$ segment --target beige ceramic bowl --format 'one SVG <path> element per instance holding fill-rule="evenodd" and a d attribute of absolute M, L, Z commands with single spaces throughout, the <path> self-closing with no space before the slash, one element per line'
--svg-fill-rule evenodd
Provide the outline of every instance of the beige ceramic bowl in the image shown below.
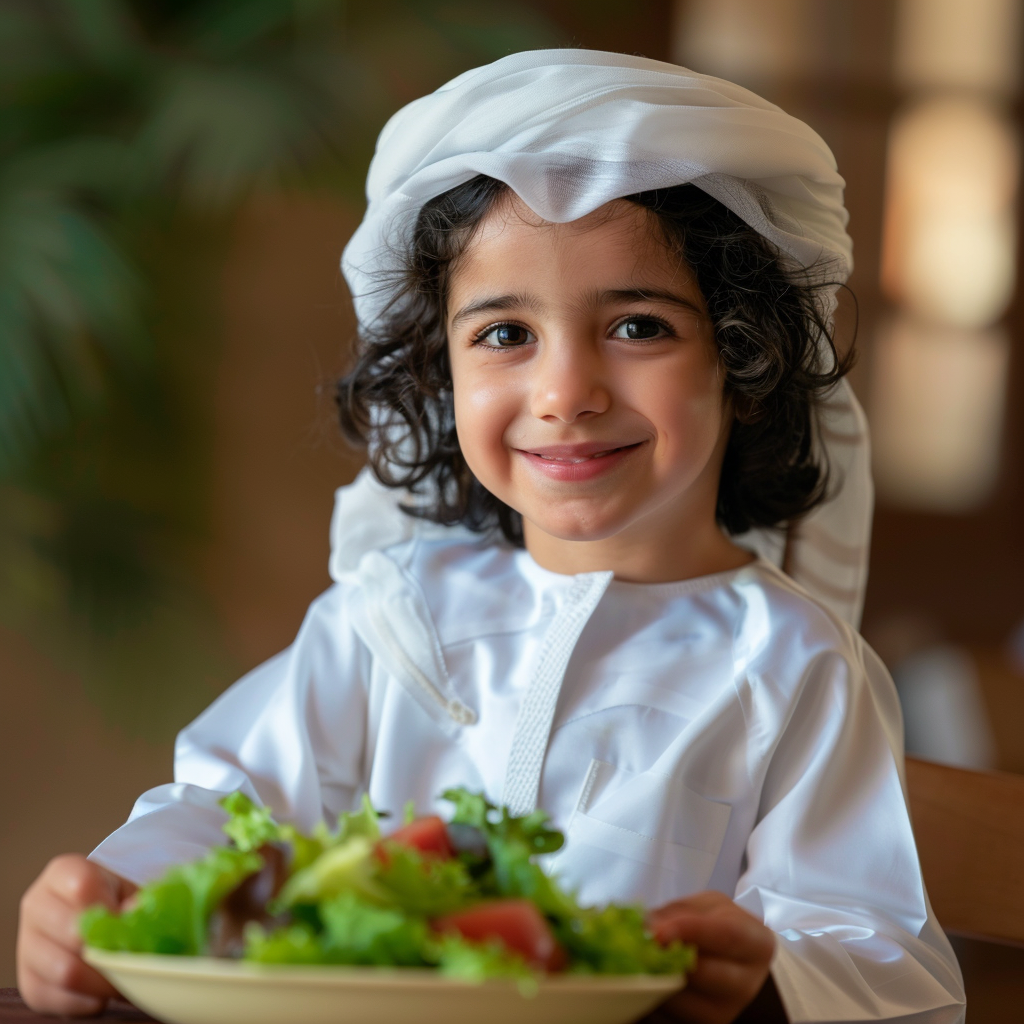
<path fill-rule="evenodd" d="M 428 969 L 410 969 L 258 965 L 218 959 L 121 953 L 87 949 L 84 957 L 137 1006 L 168 1024 L 425 1024 L 601 1024 L 624 1024 L 641 1017 L 682 986 L 679 976 L 633 976 L 611 977 L 557 976 L 541 980 L 535 995 L 523 996 L 513 982 L 496 980 L 477 985 L 443 977 Z"/>

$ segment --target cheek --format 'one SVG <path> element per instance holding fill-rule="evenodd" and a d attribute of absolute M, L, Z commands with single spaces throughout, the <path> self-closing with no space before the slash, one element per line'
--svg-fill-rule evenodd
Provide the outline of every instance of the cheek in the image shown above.
<path fill-rule="evenodd" d="M 716 366 L 702 367 L 696 373 L 691 366 L 686 373 L 675 375 L 665 374 L 657 381 L 652 382 L 648 407 L 658 429 L 662 433 L 666 452 L 671 457 L 684 452 L 696 457 L 706 458 L 717 445 L 723 422 L 723 393 Z"/>
<path fill-rule="evenodd" d="M 489 375 L 480 375 L 471 372 L 459 374 L 453 373 L 454 406 L 457 432 L 463 452 L 475 472 L 479 473 L 472 460 L 481 453 L 494 453 L 503 448 L 503 440 L 505 432 L 515 415 L 516 405 L 514 391 L 502 382 L 491 379 Z"/>

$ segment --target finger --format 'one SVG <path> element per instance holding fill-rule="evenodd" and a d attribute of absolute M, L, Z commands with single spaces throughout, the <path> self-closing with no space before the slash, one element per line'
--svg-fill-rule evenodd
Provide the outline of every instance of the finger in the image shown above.
<path fill-rule="evenodd" d="M 676 920 L 682 918 L 730 915 L 740 909 L 730 898 L 716 891 L 705 891 L 673 902 L 648 912 L 646 924 L 649 930 L 656 934 L 672 926 Z"/>
<path fill-rule="evenodd" d="M 64 948 L 43 934 L 37 932 L 26 935 L 21 951 L 25 971 L 37 977 L 42 983 L 53 988 L 102 1000 L 117 995 L 116 991 L 106 979 L 75 954 Z"/>
<path fill-rule="evenodd" d="M 723 1024 L 732 1020 L 740 1008 L 734 1003 L 724 1004 L 717 998 L 687 988 L 667 1001 L 666 1005 L 673 1015 L 686 1024 Z"/>
<path fill-rule="evenodd" d="M 82 1016 L 95 1015 L 103 1009 L 107 999 L 97 996 L 81 994 L 65 990 L 47 982 L 31 971 L 22 969 L 19 973 L 19 992 L 30 1009 L 38 1013 L 54 1014 L 65 1016 Z"/>
<path fill-rule="evenodd" d="M 678 917 L 661 923 L 653 933 L 662 944 L 675 940 L 695 944 L 700 955 L 717 957 L 752 964 L 767 964 L 773 955 L 774 947 L 774 935 L 764 926 L 754 927 L 743 921 L 694 917 Z"/>
<path fill-rule="evenodd" d="M 71 906 L 81 908 L 100 903 L 115 911 L 120 903 L 120 880 L 112 873 L 76 854 L 65 854 L 49 862 L 40 879 L 44 887 Z"/>
<path fill-rule="evenodd" d="M 713 890 L 708 890 L 697 893 L 662 906 L 649 912 L 648 921 L 655 921 L 666 916 L 670 916 L 683 911 L 687 912 L 704 913 L 737 907 L 734 901 L 724 894 Z"/>
<path fill-rule="evenodd" d="M 48 890 L 44 890 L 34 895 L 33 901 L 27 904 L 23 915 L 24 927 L 29 931 L 39 933 L 71 952 L 77 952 L 82 944 L 78 927 L 79 912 Z"/>
<path fill-rule="evenodd" d="M 662 943 L 677 940 L 695 944 L 701 954 L 749 963 L 768 963 L 774 951 L 774 935 L 767 927 L 748 915 L 704 915 L 679 912 L 674 916 L 662 917 L 652 928 L 655 938 Z"/>
<path fill-rule="evenodd" d="M 746 1002 L 753 998 L 763 985 L 768 973 L 768 966 L 760 967 L 712 957 L 700 957 L 693 971 L 687 977 L 687 989 L 713 997 L 731 997 L 742 996 Z"/>

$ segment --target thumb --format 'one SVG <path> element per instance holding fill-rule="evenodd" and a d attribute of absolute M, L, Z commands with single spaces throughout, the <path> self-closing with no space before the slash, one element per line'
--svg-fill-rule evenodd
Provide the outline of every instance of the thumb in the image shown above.
<path fill-rule="evenodd" d="M 120 910 L 125 899 L 129 894 L 125 887 L 132 886 L 129 882 L 103 866 L 96 864 L 97 887 L 96 891 L 100 901 L 110 909 L 116 911 Z"/>
<path fill-rule="evenodd" d="M 119 905 L 118 909 L 120 913 L 125 913 L 135 908 L 138 901 L 138 891 L 139 887 L 133 883 L 125 879 L 120 879 L 121 884 L 119 892 Z"/>
<path fill-rule="evenodd" d="M 92 903 L 101 903 L 109 909 L 116 912 L 123 912 L 129 902 L 133 900 L 138 888 L 134 883 L 120 876 L 103 866 L 90 861 L 85 861 L 90 870 L 89 877 L 83 879 L 82 895 L 92 897 Z"/>
<path fill-rule="evenodd" d="M 115 911 L 120 903 L 120 884 L 122 880 L 111 872 L 80 854 L 63 854 L 50 861 L 37 883 L 45 891 L 49 891 L 68 906 L 82 908 L 97 904 L 101 904 Z"/>

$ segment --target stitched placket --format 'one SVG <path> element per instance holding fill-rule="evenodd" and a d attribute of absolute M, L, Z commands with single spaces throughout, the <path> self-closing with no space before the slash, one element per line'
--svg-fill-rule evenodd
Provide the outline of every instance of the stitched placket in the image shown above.
<path fill-rule="evenodd" d="M 583 630 L 613 577 L 613 572 L 584 573 L 576 577 L 542 641 L 532 679 L 524 696 L 513 733 L 502 799 L 512 814 L 521 815 L 535 810 L 543 765 L 559 694 L 570 657 Z"/>

